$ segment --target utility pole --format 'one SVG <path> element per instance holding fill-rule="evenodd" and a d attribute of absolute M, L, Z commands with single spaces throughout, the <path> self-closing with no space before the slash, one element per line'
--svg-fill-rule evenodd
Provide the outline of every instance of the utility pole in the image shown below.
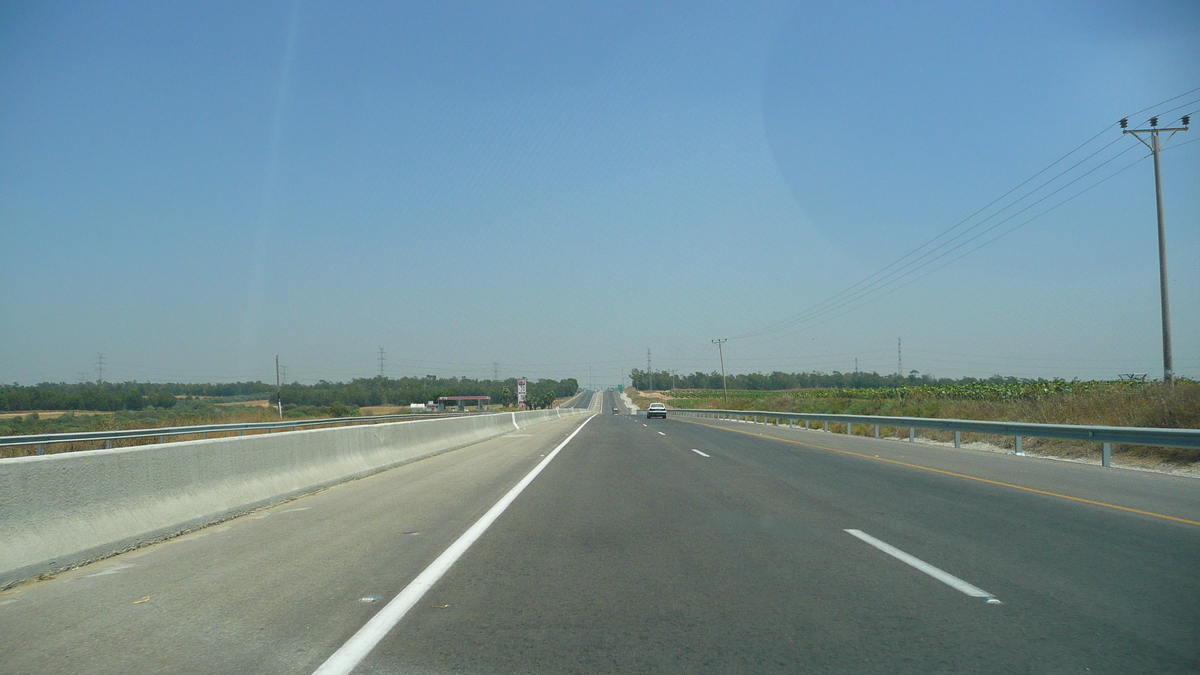
<path fill-rule="evenodd" d="M 1149 119 L 1150 129 L 1128 129 L 1128 118 L 1123 118 L 1118 122 L 1123 133 L 1131 134 L 1151 150 L 1153 157 L 1156 197 L 1161 309 L 1164 374 L 1164 384 L 1172 388 L 1174 383 L 1170 320 L 1164 214 L 1161 180 L 1160 158 L 1161 142 L 1159 136 L 1159 132 L 1170 132 L 1168 139 L 1177 132 L 1189 130 L 1190 116 L 1185 115 L 1181 118 L 1182 126 L 1171 128 L 1158 128 L 1158 116 Z M 1150 142 L 1142 138 L 1141 134 L 1149 134 Z"/>
<path fill-rule="evenodd" d="M 651 352 L 649 348 L 647 350 L 647 375 L 649 378 L 649 382 L 648 387 L 646 391 L 650 391 L 653 390 L 653 377 L 651 363 Z"/>
<path fill-rule="evenodd" d="M 281 381 L 280 372 L 279 357 L 277 354 L 275 358 L 277 381 L 277 402 L 279 418 L 283 419 L 282 411 L 281 388 Z"/>
<path fill-rule="evenodd" d="M 718 345 L 721 365 L 724 396 L 724 400 L 728 402 L 728 396 L 725 369 L 723 361 L 723 344 L 728 341 L 728 338 L 723 339 L 717 339 L 710 341 Z"/>
<path fill-rule="evenodd" d="M 97 386 L 101 386 L 103 382 L 104 370 L 104 364 L 105 358 L 103 354 L 99 353 L 96 359 L 98 376 L 97 379 Z"/>
<path fill-rule="evenodd" d="M 901 344 L 901 340 L 898 336 L 897 350 L 898 354 L 898 361 L 897 374 L 899 377 L 903 377 L 902 357 Z"/>

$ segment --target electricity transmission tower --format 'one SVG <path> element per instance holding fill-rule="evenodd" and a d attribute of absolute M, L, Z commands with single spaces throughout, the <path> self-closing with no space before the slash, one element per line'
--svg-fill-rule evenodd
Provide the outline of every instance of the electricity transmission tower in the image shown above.
<path fill-rule="evenodd" d="M 1161 147 L 1159 132 L 1169 132 L 1168 139 L 1177 132 L 1187 131 L 1190 120 L 1188 114 L 1181 117 L 1182 127 L 1158 128 L 1158 116 L 1149 119 L 1150 129 L 1128 129 L 1128 118 L 1123 118 L 1118 122 L 1123 133 L 1131 134 L 1151 150 L 1153 157 L 1156 196 L 1161 310 L 1164 374 L 1164 385 L 1173 387 L 1173 364 L 1169 304 L 1165 231 L 1160 162 L 1159 158 Z M 1142 134 L 1149 135 L 1149 142 L 1142 138 Z"/>
<path fill-rule="evenodd" d="M 103 354 L 99 353 L 96 359 L 98 377 L 97 378 L 97 386 L 101 385 L 103 383 L 104 369 L 104 364 L 105 358 Z"/>
<path fill-rule="evenodd" d="M 378 351 L 379 353 L 378 357 L 379 365 L 379 377 L 383 378 L 385 374 L 385 351 L 383 347 L 379 347 Z"/>

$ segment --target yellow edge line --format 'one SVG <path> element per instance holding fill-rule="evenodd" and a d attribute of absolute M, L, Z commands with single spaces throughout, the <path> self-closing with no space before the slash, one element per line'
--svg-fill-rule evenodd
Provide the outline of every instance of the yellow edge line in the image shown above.
<path fill-rule="evenodd" d="M 1153 512 L 1041 490 L 993 480 L 923 466 L 885 458 L 788 439 L 774 437 L 763 434 L 741 430 L 685 419 L 683 421 L 726 431 L 743 434 L 849 455 L 898 465 L 1014 489 L 1123 511 L 1193 525 L 1200 526 L 1200 522 Z"/>

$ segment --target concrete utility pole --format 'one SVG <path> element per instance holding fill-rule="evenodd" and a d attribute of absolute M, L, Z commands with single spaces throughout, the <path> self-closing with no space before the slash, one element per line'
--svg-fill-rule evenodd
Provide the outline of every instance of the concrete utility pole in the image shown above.
<path fill-rule="evenodd" d="M 723 344 L 728 341 L 728 338 L 723 339 L 717 339 L 710 341 L 718 345 L 721 365 L 724 396 L 724 400 L 728 402 L 728 396 L 725 371 L 723 360 Z"/>
<path fill-rule="evenodd" d="M 649 348 L 647 350 L 647 375 L 649 379 L 649 383 L 646 391 L 651 391 L 653 388 L 653 378 L 651 364 L 651 352 Z"/>
<path fill-rule="evenodd" d="M 279 418 L 283 419 L 282 411 L 281 390 L 281 383 L 280 372 L 279 357 L 277 354 L 275 358 L 277 381 L 277 402 Z"/>
<path fill-rule="evenodd" d="M 1158 128 L 1158 116 L 1149 119 L 1150 129 L 1128 129 L 1128 118 L 1123 118 L 1118 122 L 1123 133 L 1131 134 L 1151 150 L 1153 157 L 1156 197 L 1161 310 L 1164 374 L 1164 384 L 1172 387 L 1174 383 L 1169 303 L 1164 213 L 1161 180 L 1160 158 L 1161 142 L 1159 136 L 1159 132 L 1170 132 L 1169 138 L 1177 132 L 1187 131 L 1190 120 L 1188 114 L 1181 117 L 1182 127 Z M 1140 134 L 1147 134 L 1151 138 L 1148 143 Z"/>

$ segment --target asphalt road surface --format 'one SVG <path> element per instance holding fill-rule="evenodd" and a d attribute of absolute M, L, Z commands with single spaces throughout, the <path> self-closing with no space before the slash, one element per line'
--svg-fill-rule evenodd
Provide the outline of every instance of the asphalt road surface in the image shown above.
<path fill-rule="evenodd" d="M 396 622 L 375 633 L 344 673 L 794 672 L 851 673 L 1200 673 L 1200 483 L 1193 479 L 745 424 L 658 420 L 612 412 L 615 395 L 603 392 L 592 402 L 599 415 L 556 421 L 402 467 L 0 594 L 0 673 L 312 673 L 367 634 L 406 597 L 417 598 Z M 478 537 L 419 594 L 409 587 L 466 533 Z M 543 469 L 514 497 L 510 491 L 540 465 Z M 492 508 L 508 494 L 512 501 L 498 516 Z M 471 527 L 482 517 L 493 518 L 486 530 Z"/>

